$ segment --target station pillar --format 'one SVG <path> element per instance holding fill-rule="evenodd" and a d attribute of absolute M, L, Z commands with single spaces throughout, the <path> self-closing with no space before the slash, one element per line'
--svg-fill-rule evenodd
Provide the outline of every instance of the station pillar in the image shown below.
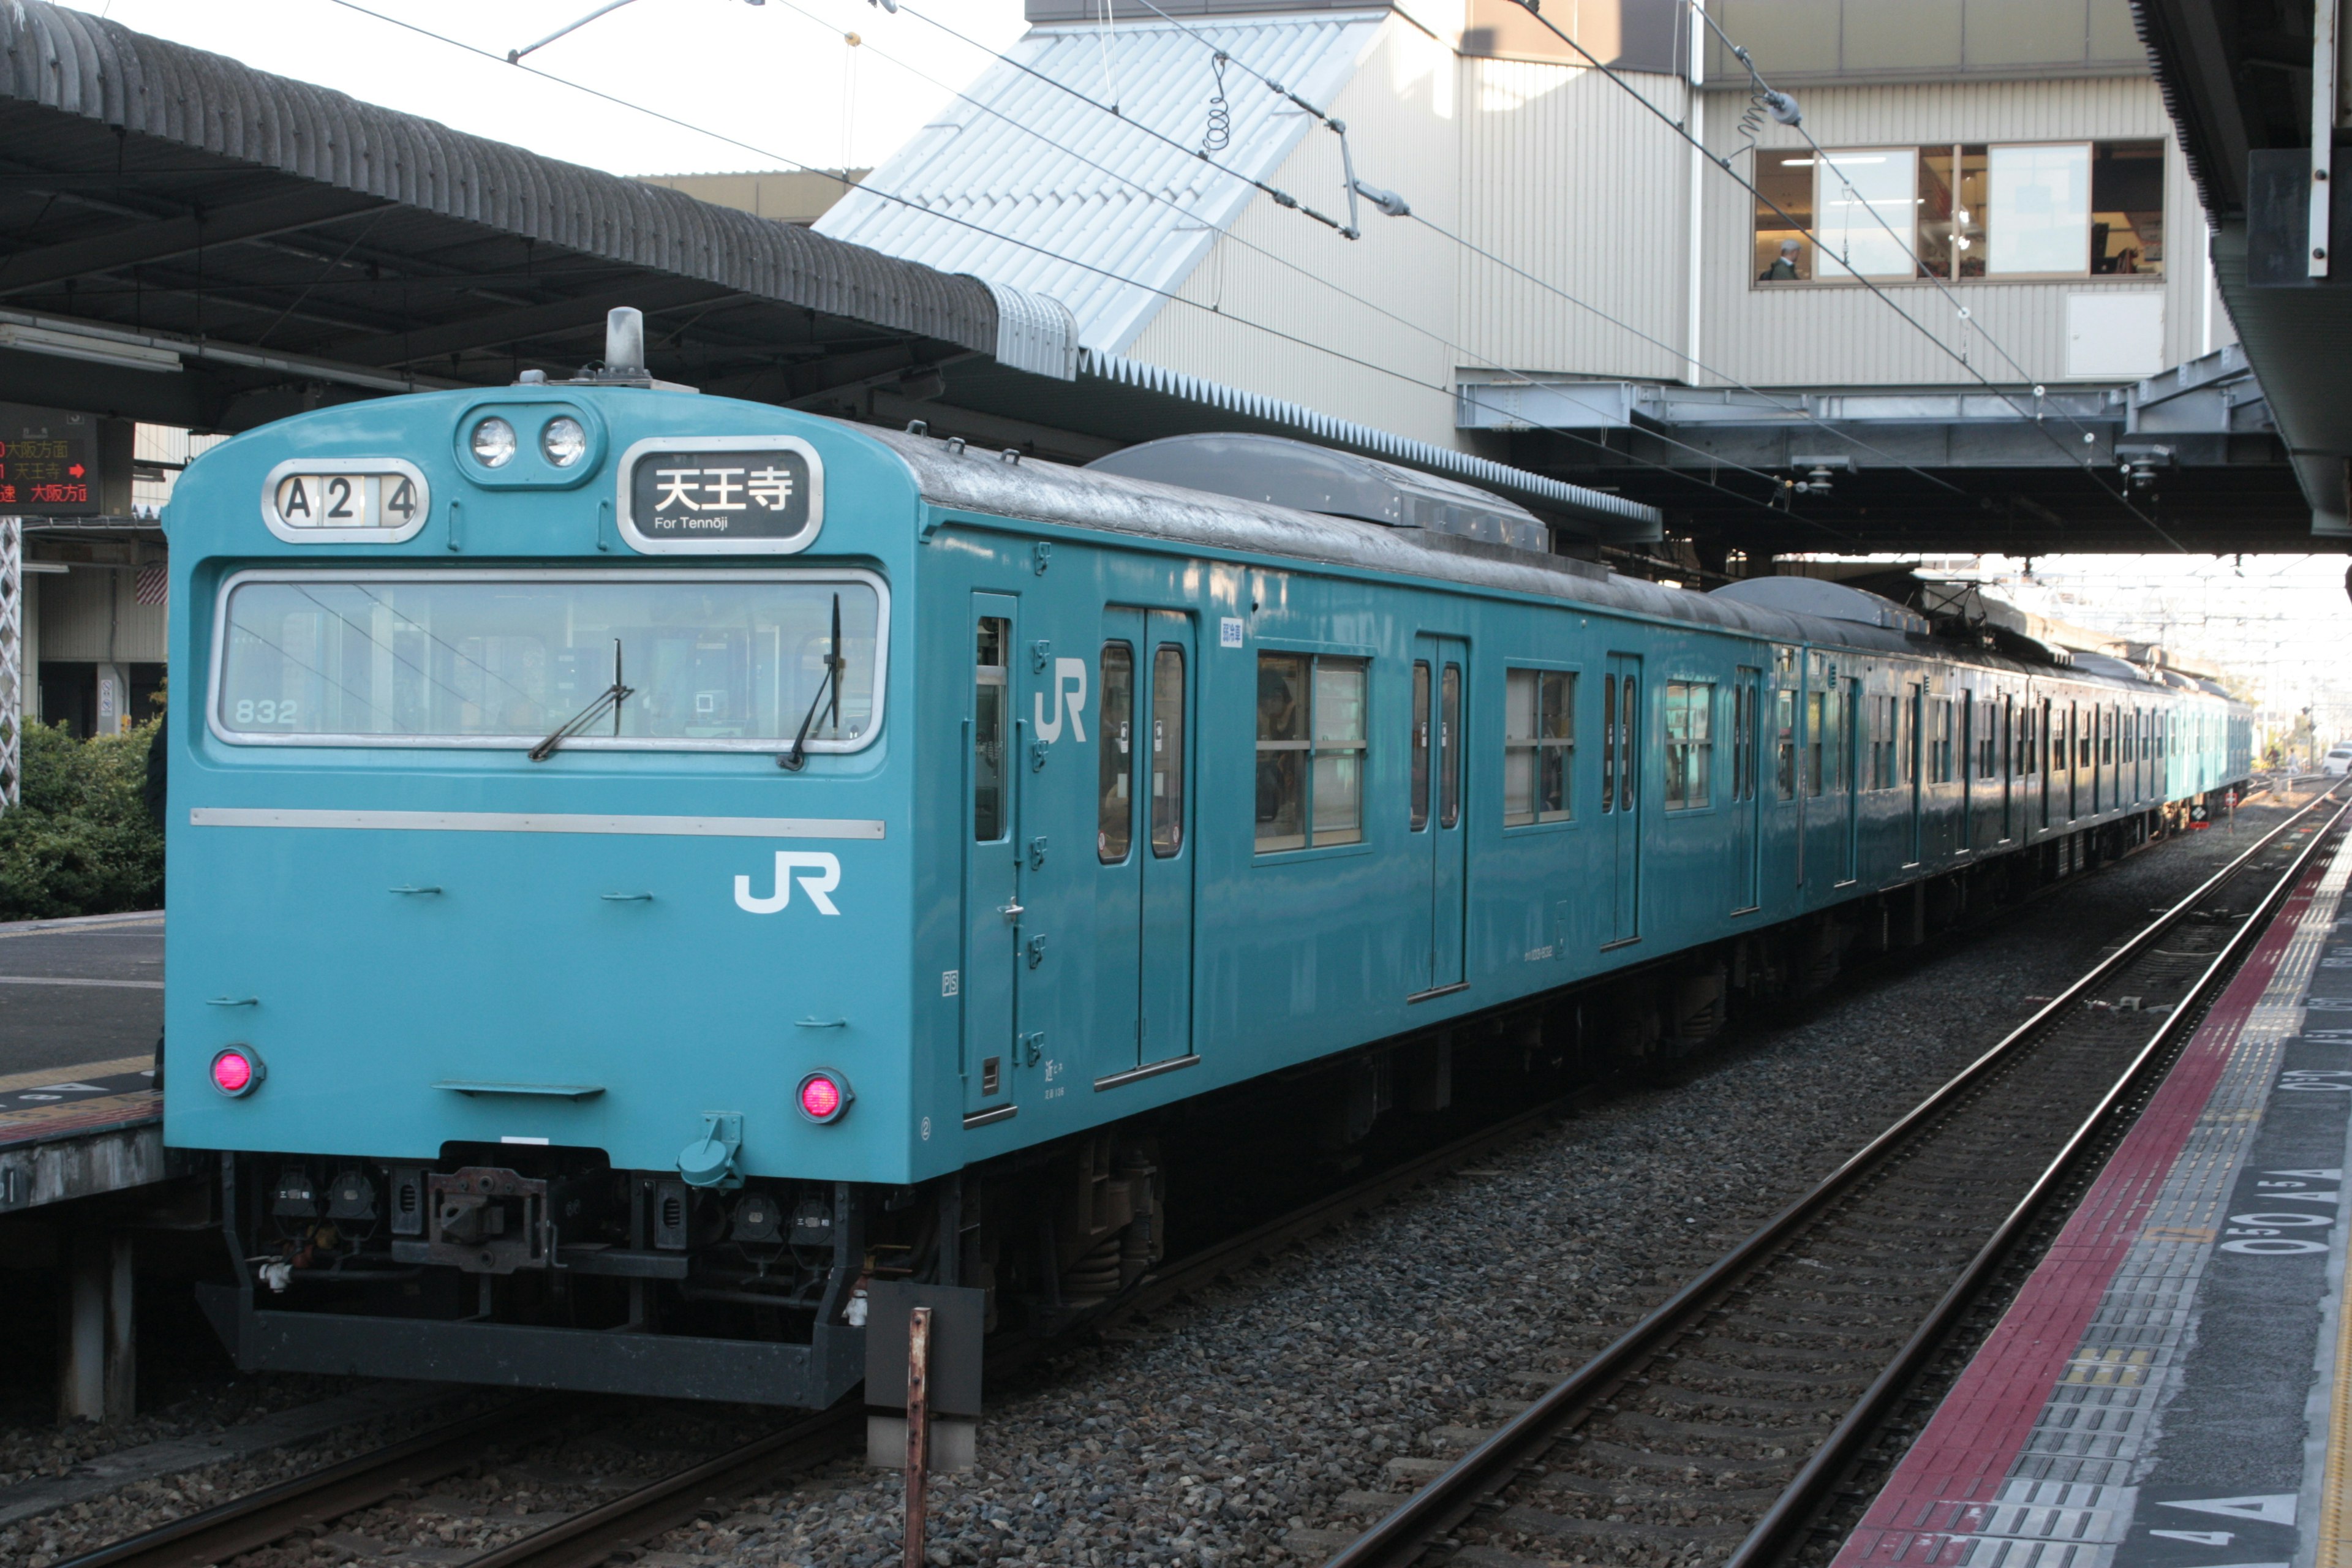
<path fill-rule="evenodd" d="M 59 1361 L 59 1421 L 89 1420 L 112 1426 L 130 1420 L 135 1410 L 135 1354 L 133 1301 L 133 1239 L 129 1232 L 93 1227 L 80 1230 L 68 1242 L 65 1287 L 63 1335 Z"/>

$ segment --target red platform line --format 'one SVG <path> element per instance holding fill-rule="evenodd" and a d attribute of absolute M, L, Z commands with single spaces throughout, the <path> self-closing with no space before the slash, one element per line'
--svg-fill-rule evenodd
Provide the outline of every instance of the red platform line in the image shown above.
<path fill-rule="evenodd" d="M 1950 1566 L 1960 1560 L 2058 1385 L 2221 1079 L 2252 1009 L 2269 989 L 2330 858 L 2317 856 L 2094 1184 L 2088 1194 L 1834 1559 L 1832 1568 Z"/>

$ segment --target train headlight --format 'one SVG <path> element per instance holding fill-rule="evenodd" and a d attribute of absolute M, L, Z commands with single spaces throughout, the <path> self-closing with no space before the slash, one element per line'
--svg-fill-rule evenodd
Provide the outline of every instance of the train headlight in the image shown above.
<path fill-rule="evenodd" d="M 500 468 L 511 460 L 517 448 L 516 433 L 511 424 L 502 417 L 493 416 L 484 418 L 474 426 L 470 437 L 470 447 L 475 458 L 486 467 L 493 468 Z"/>
<path fill-rule="evenodd" d="M 568 468 L 578 463 L 586 454 L 589 443 L 586 432 L 579 421 L 567 416 L 559 416 L 545 424 L 541 435 L 541 446 L 543 456 L 551 466 L 561 468 Z"/>
<path fill-rule="evenodd" d="M 845 1112 L 855 1097 L 845 1077 L 830 1069 L 818 1069 L 808 1074 L 800 1081 L 796 1100 L 801 1113 L 814 1123 L 824 1124 L 838 1121 Z"/>
<path fill-rule="evenodd" d="M 216 1052 L 210 1064 L 210 1078 L 215 1089 L 226 1096 L 236 1098 L 248 1094 L 264 1079 L 266 1069 L 260 1058 L 247 1047 L 232 1046 Z"/>

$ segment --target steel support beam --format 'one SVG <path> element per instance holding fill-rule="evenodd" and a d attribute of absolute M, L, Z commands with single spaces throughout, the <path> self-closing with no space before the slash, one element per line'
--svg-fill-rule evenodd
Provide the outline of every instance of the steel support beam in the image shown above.
<path fill-rule="evenodd" d="M 117 231 L 18 253 L 0 261 L 0 296 L 73 278 L 173 258 L 210 246 L 240 242 L 308 227 L 391 205 L 383 197 L 332 189 L 299 191 L 179 217 L 136 223 Z"/>

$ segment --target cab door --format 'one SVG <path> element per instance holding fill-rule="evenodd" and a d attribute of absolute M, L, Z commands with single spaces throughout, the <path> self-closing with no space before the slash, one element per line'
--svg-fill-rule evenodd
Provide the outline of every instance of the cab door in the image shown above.
<path fill-rule="evenodd" d="M 975 593 L 964 640 L 971 661 L 962 727 L 963 942 L 958 982 L 961 1013 L 961 1058 L 967 1124 L 1010 1114 L 1014 1107 L 1016 984 L 1022 914 L 1019 846 L 1019 774 L 1015 768 L 1018 674 L 1013 652 L 1016 645 L 1018 599 L 1009 595 Z"/>
<path fill-rule="evenodd" d="M 1434 994 L 1465 985 L 1465 956 L 1467 841 L 1464 772 L 1467 692 L 1467 643 L 1456 638 L 1423 635 L 1416 637 L 1412 665 L 1412 790 L 1409 832 L 1415 859 L 1427 856 L 1426 900 L 1415 898 L 1413 996 Z"/>
<path fill-rule="evenodd" d="M 1193 845 L 1190 816 L 1194 639 L 1191 618 L 1183 614 L 1118 607 L 1107 610 L 1097 660 L 1097 716 L 1095 854 L 1097 865 L 1094 1023 L 1088 1058 L 1097 1082 L 1144 1067 L 1192 1056 L 1192 994 Z"/>

